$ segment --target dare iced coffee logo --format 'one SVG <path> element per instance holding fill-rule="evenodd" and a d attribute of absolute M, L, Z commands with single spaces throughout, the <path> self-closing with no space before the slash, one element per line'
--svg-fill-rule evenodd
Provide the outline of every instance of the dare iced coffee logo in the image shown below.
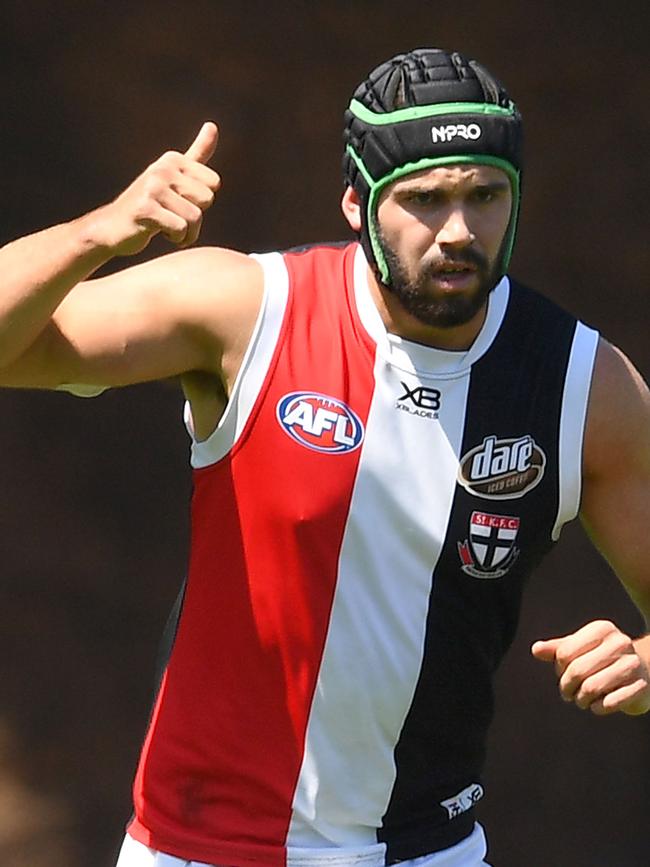
<path fill-rule="evenodd" d="M 546 462 L 546 455 L 529 434 L 521 437 L 499 439 L 495 436 L 486 436 L 481 445 L 474 448 L 465 454 L 460 462 L 458 480 L 468 492 L 476 496 L 492 499 L 509 499 L 521 497 L 537 485 L 542 479 Z"/>

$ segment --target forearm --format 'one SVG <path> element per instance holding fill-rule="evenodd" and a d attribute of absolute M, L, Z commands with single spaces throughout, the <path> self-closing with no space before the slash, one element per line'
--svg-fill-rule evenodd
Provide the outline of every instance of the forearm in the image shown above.
<path fill-rule="evenodd" d="M 96 231 L 99 211 L 95 211 L 71 222 L 55 226 L 11 242 L 0 249 L 0 366 L 6 366 L 28 348 L 48 323 L 54 311 L 71 288 L 89 275 L 111 258 L 112 252 L 108 246 L 99 242 Z"/>

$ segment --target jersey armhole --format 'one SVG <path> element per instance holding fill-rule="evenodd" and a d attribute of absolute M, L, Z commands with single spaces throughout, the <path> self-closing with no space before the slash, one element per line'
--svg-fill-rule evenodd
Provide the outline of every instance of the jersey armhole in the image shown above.
<path fill-rule="evenodd" d="M 582 471 L 584 435 L 590 390 L 599 336 L 598 332 L 578 321 L 575 331 L 567 368 L 562 399 L 559 429 L 559 452 L 558 457 L 559 497 L 557 517 L 551 534 L 554 542 L 558 540 L 563 526 L 577 516 L 579 510 L 582 490 Z"/>
<path fill-rule="evenodd" d="M 219 461 L 230 451 L 239 438 L 250 416 L 267 374 L 275 351 L 287 304 L 289 289 L 289 276 L 283 257 L 280 253 L 251 254 L 262 266 L 264 274 L 264 293 L 255 325 L 240 369 L 224 412 L 214 432 L 205 440 L 197 441 L 193 435 L 191 410 L 188 400 L 184 406 L 184 421 L 192 441 L 191 452 L 191 466 L 196 469 L 206 467 Z"/>

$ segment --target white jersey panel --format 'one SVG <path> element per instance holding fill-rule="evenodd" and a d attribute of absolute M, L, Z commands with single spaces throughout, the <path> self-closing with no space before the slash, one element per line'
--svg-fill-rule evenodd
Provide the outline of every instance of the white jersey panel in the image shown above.
<path fill-rule="evenodd" d="M 576 328 L 567 369 L 561 408 L 559 440 L 559 499 L 558 514 L 552 533 L 553 540 L 558 541 L 563 525 L 576 517 L 580 505 L 582 481 L 582 460 L 584 433 L 593 368 L 599 339 L 598 332 L 578 322 Z"/>
<path fill-rule="evenodd" d="M 387 332 L 376 304 L 372 297 L 367 278 L 368 266 L 362 248 L 358 247 L 354 260 L 355 299 L 359 317 L 365 329 L 378 346 L 378 351 L 386 356 L 392 364 L 405 369 L 434 373 L 439 377 L 455 376 L 467 370 L 490 349 L 499 331 L 507 311 L 510 295 L 510 282 L 508 277 L 504 276 L 489 295 L 486 317 L 480 332 L 469 349 L 465 351 L 441 350 L 412 342 Z"/>
<path fill-rule="evenodd" d="M 215 430 L 206 440 L 196 441 L 192 434 L 191 408 L 186 401 L 184 415 L 187 428 L 192 437 L 191 464 L 193 468 L 201 468 L 217 462 L 227 454 L 239 437 L 248 419 L 267 374 L 276 347 L 288 300 L 288 275 L 283 257 L 279 252 L 253 256 L 260 262 L 264 271 L 264 295 L 252 336 L 226 408 Z"/>
<path fill-rule="evenodd" d="M 340 558 L 339 574 L 324 655 L 308 726 L 304 760 L 294 800 L 294 813 L 288 836 L 287 845 L 308 846 L 328 844 L 347 845 L 372 843 L 388 804 L 395 777 L 394 750 L 417 684 L 422 660 L 432 576 L 445 538 L 455 487 L 469 381 L 468 371 L 447 382 L 437 418 L 408 413 L 398 403 L 409 374 L 392 366 L 378 352 L 375 365 L 376 384 Z"/>

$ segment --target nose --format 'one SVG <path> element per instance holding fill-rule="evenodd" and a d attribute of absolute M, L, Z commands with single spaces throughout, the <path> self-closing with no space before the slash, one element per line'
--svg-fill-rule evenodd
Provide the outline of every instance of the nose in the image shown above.
<path fill-rule="evenodd" d="M 437 233 L 436 240 L 439 246 L 451 246 L 460 248 L 469 246 L 477 237 L 472 233 L 468 224 L 463 207 L 455 207 L 448 212 Z"/>

